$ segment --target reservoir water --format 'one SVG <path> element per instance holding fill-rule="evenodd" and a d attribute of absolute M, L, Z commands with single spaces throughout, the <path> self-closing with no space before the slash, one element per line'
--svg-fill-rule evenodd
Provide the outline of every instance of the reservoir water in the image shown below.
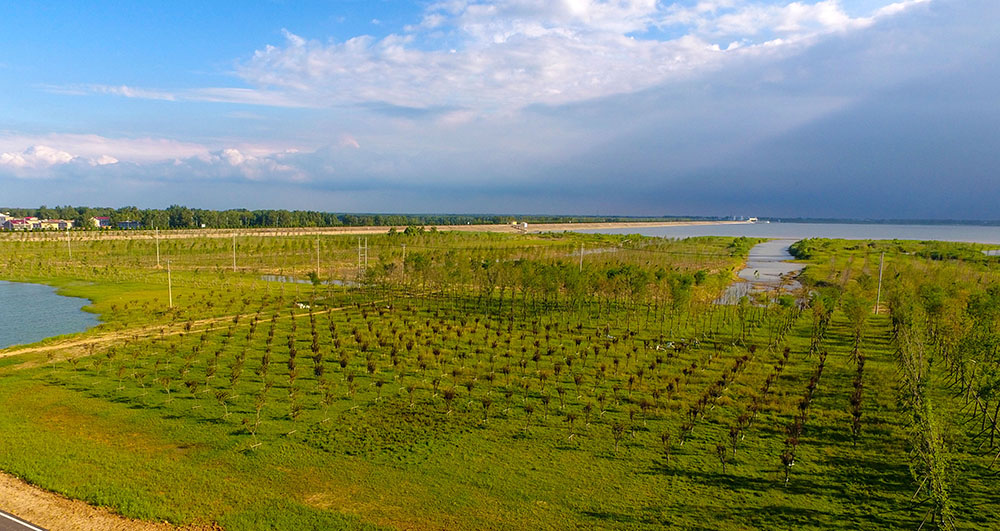
<path fill-rule="evenodd" d="M 965 242 L 975 242 L 1000 246 L 1000 226 L 946 225 L 842 224 L 806 223 L 756 223 L 744 224 L 677 226 L 618 229 L 584 230 L 579 232 L 618 234 L 637 234 L 673 238 L 685 238 L 697 236 L 739 236 L 769 238 L 779 238 L 796 240 L 806 238 L 831 238 L 864 240 L 869 239 L 931 240 Z"/>
<path fill-rule="evenodd" d="M 55 288 L 46 285 L 0 281 L 0 349 L 14 345 L 33 343 L 52 336 L 80 332 L 99 324 L 97 316 L 80 310 L 91 302 L 86 299 L 58 295 Z"/>

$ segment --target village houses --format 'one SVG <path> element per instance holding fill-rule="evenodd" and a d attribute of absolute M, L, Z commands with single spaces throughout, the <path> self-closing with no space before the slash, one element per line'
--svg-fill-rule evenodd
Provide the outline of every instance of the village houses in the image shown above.
<path fill-rule="evenodd" d="M 41 219 L 32 216 L 22 217 L 14 217 L 7 213 L 0 213 L 0 230 L 13 231 L 54 230 L 67 230 L 74 227 L 74 222 L 71 220 L 53 219 Z"/>

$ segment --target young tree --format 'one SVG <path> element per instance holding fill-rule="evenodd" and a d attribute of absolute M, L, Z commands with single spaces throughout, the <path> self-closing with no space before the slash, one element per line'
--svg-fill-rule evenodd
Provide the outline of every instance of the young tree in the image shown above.
<path fill-rule="evenodd" d="M 728 458 L 728 452 L 725 444 L 717 444 L 715 449 L 718 458 L 722 466 L 722 471 L 724 475 L 726 472 L 726 466 Z"/>
<path fill-rule="evenodd" d="M 780 456 L 783 469 L 784 477 L 784 484 L 786 487 L 789 482 L 790 476 L 790 470 L 793 465 L 795 461 L 794 454 L 791 450 L 787 450 Z"/>
<path fill-rule="evenodd" d="M 454 387 L 450 387 L 441 391 L 442 396 L 446 402 L 447 408 L 446 414 L 450 414 L 452 411 L 452 403 L 455 398 L 457 393 Z"/>
<path fill-rule="evenodd" d="M 569 427 L 569 434 L 568 439 L 574 438 L 574 424 L 578 416 L 575 412 L 570 411 L 566 413 L 566 421 Z"/>
<path fill-rule="evenodd" d="M 610 427 L 612 435 L 614 442 L 614 448 L 615 454 L 617 454 L 620 443 L 624 436 L 626 432 L 626 427 L 624 423 L 620 421 L 616 420 L 611 423 Z"/>

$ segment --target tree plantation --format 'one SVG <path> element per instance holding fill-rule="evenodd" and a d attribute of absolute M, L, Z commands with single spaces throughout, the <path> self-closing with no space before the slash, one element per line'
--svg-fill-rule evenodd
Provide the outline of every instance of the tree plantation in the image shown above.
<path fill-rule="evenodd" d="M 733 305 L 715 304 L 758 240 L 726 238 L 669 239 L 565 233 L 532 235 L 414 231 L 366 236 L 266 236 L 234 233 L 232 238 L 76 238 L 51 233 L 0 237 L 0 279 L 57 285 L 65 294 L 90 298 L 103 324 L 82 334 L 0 352 L 0 468 L 41 487 L 142 519 L 237 529 L 421 528 L 982 529 L 1000 522 L 1000 425 L 1000 279 L 997 260 L 972 245 L 929 242 L 803 240 L 791 249 L 807 265 L 797 291 L 754 292 Z"/>

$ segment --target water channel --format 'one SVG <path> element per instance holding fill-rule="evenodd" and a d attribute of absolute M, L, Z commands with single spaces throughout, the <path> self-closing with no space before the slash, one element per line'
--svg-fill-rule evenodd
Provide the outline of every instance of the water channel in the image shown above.
<path fill-rule="evenodd" d="M 806 264 L 789 262 L 793 257 L 789 252 L 789 247 L 797 240 L 787 239 L 777 239 L 761 243 L 755 246 L 750 250 L 746 266 L 738 274 L 740 280 L 730 285 L 718 302 L 725 304 L 735 304 L 743 296 L 751 295 L 756 292 L 771 292 L 778 289 L 784 292 L 793 291 L 802 286 L 794 277 Z"/>

